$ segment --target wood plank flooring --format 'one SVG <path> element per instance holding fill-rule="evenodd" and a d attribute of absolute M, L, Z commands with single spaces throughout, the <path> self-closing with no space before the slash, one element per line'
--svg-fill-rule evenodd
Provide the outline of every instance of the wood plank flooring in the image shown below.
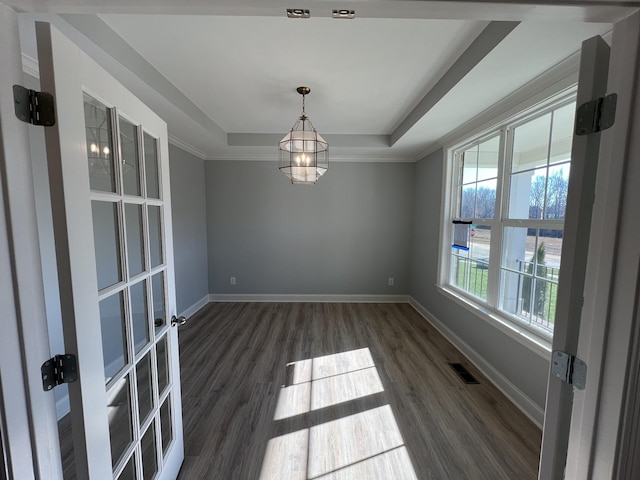
<path fill-rule="evenodd" d="M 200 310 L 180 331 L 180 348 L 185 444 L 185 459 L 179 479 L 260 480 L 309 480 L 420 479 L 521 480 L 536 479 L 541 431 L 518 410 L 408 304 L 223 303 L 212 303 Z M 481 383 L 472 386 L 463 383 L 448 363 L 462 363 Z"/>

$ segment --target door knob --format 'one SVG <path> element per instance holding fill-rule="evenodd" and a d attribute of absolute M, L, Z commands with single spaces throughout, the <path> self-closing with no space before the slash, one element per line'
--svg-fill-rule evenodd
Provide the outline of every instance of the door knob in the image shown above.
<path fill-rule="evenodd" d="M 185 324 L 187 320 L 184 316 L 176 317 L 174 314 L 171 319 L 171 325 L 174 326 L 181 326 Z"/>

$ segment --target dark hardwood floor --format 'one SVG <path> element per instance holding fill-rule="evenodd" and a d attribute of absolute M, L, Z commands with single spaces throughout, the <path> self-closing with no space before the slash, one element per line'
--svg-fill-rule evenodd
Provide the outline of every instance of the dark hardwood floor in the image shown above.
<path fill-rule="evenodd" d="M 259 480 L 418 479 L 523 480 L 536 478 L 542 432 L 517 409 L 408 304 L 229 303 L 211 303 L 192 317 L 180 331 L 180 348 L 185 446 L 185 459 L 179 479 Z M 479 384 L 464 384 L 448 363 L 462 363 L 479 380 Z"/>

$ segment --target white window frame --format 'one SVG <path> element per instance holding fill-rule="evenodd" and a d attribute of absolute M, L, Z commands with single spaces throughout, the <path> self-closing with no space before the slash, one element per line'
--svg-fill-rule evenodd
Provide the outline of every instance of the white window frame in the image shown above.
<path fill-rule="evenodd" d="M 440 231 L 439 263 L 437 285 L 439 292 L 524 345 L 544 358 L 548 358 L 551 351 L 552 333 L 537 327 L 518 317 L 500 309 L 500 285 L 503 232 L 503 228 L 511 226 L 519 227 L 564 229 L 564 220 L 554 220 L 508 219 L 508 210 L 511 164 L 511 147 L 508 141 L 515 127 L 563 106 L 575 100 L 577 87 L 573 85 L 531 106 L 524 107 L 508 118 L 487 122 L 487 127 L 460 135 L 444 149 L 442 208 Z M 455 214 L 457 203 L 457 179 L 460 167 L 456 154 L 475 144 L 480 143 L 500 134 L 499 159 L 495 214 L 493 219 L 484 219 L 480 224 L 491 226 L 491 236 L 487 292 L 487 301 L 453 285 L 450 280 L 451 265 L 452 221 L 458 219 Z"/>

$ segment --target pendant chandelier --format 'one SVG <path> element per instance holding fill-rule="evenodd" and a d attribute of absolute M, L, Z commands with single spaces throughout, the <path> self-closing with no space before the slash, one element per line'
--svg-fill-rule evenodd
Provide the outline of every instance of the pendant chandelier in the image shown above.
<path fill-rule="evenodd" d="M 302 113 L 289 132 L 279 143 L 279 170 L 290 179 L 292 184 L 314 184 L 328 170 L 328 143 L 319 135 L 306 115 L 305 110 L 305 97 L 310 91 L 310 87 L 298 87 L 297 92 L 302 95 Z"/>

